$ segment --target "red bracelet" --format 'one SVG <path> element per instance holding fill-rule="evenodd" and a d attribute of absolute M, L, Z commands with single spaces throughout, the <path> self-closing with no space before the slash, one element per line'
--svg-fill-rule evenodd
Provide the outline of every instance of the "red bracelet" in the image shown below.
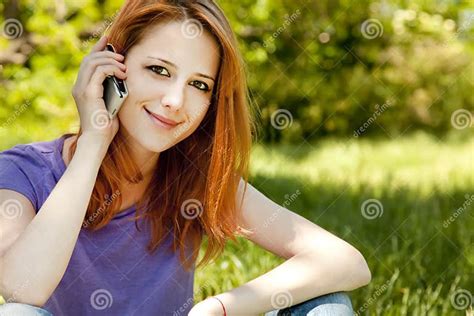
<path fill-rule="evenodd" d="M 223 309 L 224 315 L 222 316 L 226 316 L 226 310 L 224 305 L 220 299 L 214 296 L 211 297 L 217 299 L 220 303 Z"/>

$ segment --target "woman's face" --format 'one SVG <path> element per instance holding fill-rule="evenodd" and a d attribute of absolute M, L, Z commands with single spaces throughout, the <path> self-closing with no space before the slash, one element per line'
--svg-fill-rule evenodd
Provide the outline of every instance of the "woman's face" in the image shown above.
<path fill-rule="evenodd" d="M 129 94 L 118 114 L 121 129 L 125 129 L 127 134 L 147 150 L 154 152 L 161 152 L 173 146 L 194 132 L 202 121 L 209 107 L 219 65 L 219 49 L 213 37 L 206 30 L 192 36 L 186 33 L 186 22 L 182 23 L 173 21 L 156 25 L 150 28 L 140 42 L 133 46 L 126 54 L 127 77 L 126 82 Z M 176 122 L 176 126 L 163 127 L 155 118 L 154 120 L 152 113 Z"/>

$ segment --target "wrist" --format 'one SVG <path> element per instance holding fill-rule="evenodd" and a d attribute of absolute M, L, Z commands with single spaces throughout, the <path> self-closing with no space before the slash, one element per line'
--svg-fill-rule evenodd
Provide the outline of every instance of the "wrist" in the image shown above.
<path fill-rule="evenodd" d="M 89 132 L 86 132 L 81 134 L 78 139 L 78 147 L 83 146 L 89 149 L 96 150 L 97 150 L 104 153 L 105 154 L 110 144 L 110 142 L 103 137 Z"/>
<path fill-rule="evenodd" d="M 213 303 L 215 307 L 214 309 L 218 314 L 216 315 L 220 315 L 227 316 L 226 309 L 224 304 L 221 299 L 216 296 L 212 296 L 209 298 L 211 301 L 215 301 Z"/>

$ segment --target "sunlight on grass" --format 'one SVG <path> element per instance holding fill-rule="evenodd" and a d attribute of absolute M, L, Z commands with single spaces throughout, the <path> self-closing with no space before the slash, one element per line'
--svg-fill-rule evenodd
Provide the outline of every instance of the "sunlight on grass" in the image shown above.
<path fill-rule="evenodd" d="M 474 219 L 471 211 L 474 203 L 466 203 L 466 198 L 474 193 L 474 138 L 439 141 L 434 137 L 421 133 L 394 140 L 380 141 L 351 139 L 347 141 L 335 140 L 325 140 L 318 143 L 299 147 L 284 145 L 270 147 L 258 144 L 253 147 L 251 169 L 251 183 L 274 201 L 282 205 L 286 198 L 298 189 L 303 193 L 287 208 L 302 215 L 354 245 L 364 254 L 371 268 L 373 279 L 370 285 L 350 293 L 352 298 L 355 311 L 364 314 L 383 314 L 398 315 L 402 314 L 454 315 L 460 312 L 453 307 L 451 299 L 455 290 L 473 285 L 474 251 L 472 244 L 472 230 Z M 238 244 L 229 242 L 223 255 L 212 264 L 196 272 L 195 287 L 195 301 L 232 289 L 266 272 L 284 261 L 243 238 L 239 238 Z M 368 219 L 361 215 L 361 203 L 370 198 L 378 199 L 383 206 L 383 212 L 378 218 Z M 455 220 L 445 226 L 447 220 L 464 205 L 466 206 Z M 205 242 L 201 249 L 201 257 L 206 246 Z"/>

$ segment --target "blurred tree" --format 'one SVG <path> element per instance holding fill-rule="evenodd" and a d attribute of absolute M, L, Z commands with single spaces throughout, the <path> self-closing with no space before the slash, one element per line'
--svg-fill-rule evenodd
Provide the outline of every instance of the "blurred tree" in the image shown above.
<path fill-rule="evenodd" d="M 440 134 L 452 129 L 451 116 L 455 110 L 464 109 L 471 119 L 474 111 L 473 86 L 473 32 L 474 10 L 469 10 L 468 1 L 439 2 L 387 0 L 358 2 L 346 0 L 324 1 L 305 0 L 291 1 L 283 0 L 235 1 L 218 1 L 226 13 L 236 33 L 246 62 L 251 96 L 260 109 L 261 136 L 264 141 L 295 141 L 328 135 L 351 137 L 376 136 L 392 137 L 410 131 L 421 129 Z M 117 14 L 123 2 L 108 0 L 59 0 L 53 1 L 9 0 L 0 4 L 3 36 L 0 36 L 0 123 L 0 136 L 7 136 L 14 127 L 16 139 L 9 139 L 12 143 L 55 136 L 63 131 L 77 129 L 77 114 L 70 92 L 82 59 Z"/>

